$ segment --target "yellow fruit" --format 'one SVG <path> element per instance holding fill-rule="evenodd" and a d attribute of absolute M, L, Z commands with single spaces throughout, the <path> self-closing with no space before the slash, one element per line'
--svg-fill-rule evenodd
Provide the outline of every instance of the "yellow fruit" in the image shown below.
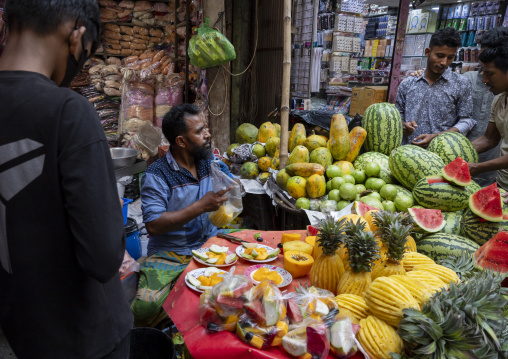
<path fill-rule="evenodd" d="M 286 191 L 287 189 L 287 183 L 291 175 L 288 174 L 284 168 L 277 173 L 276 178 L 277 183 L 280 188 Z"/>
<path fill-rule="evenodd" d="M 371 231 L 375 234 L 377 232 L 378 228 L 375 224 L 373 220 L 373 216 L 372 213 L 377 212 L 379 212 L 376 210 L 370 210 L 366 212 L 363 217 L 367 222 Z"/>
<path fill-rule="evenodd" d="M 350 294 L 340 294 L 335 297 L 334 300 L 337 304 L 340 309 L 344 308 L 350 311 L 358 320 L 366 318 L 369 314 L 369 310 L 367 305 L 363 297 L 358 295 Z"/>
<path fill-rule="evenodd" d="M 272 164 L 272 161 L 270 157 L 264 156 L 266 157 L 261 157 L 258 161 L 258 166 L 261 171 L 268 171 L 268 168 L 270 168 Z"/>
<path fill-rule="evenodd" d="M 371 359 L 386 359 L 391 357 L 389 353 L 402 353 L 403 347 L 403 341 L 397 333 L 395 329 L 380 319 L 373 316 L 368 316 L 367 318 L 360 321 L 360 330 L 357 335 L 357 338 L 363 348 L 367 353 Z"/>
<path fill-rule="evenodd" d="M 413 297 L 409 291 L 400 283 L 388 277 L 379 277 L 372 282 L 365 294 L 365 301 L 367 304 L 371 313 L 377 317 L 385 321 L 386 323 L 396 327 L 402 318 L 403 316 L 403 309 L 409 308 L 420 309 L 418 302 Z"/>
<path fill-rule="evenodd" d="M 418 303 L 422 310 L 424 303 L 428 301 L 431 297 L 432 293 L 425 284 L 416 279 L 411 277 L 407 275 L 394 275 L 389 277 L 389 278 L 394 280 L 398 282 L 404 286 L 411 294 Z"/>
<path fill-rule="evenodd" d="M 421 270 L 426 271 L 434 275 L 442 280 L 446 284 L 450 284 L 450 282 L 460 283 L 460 280 L 457 274 L 453 270 L 441 265 L 435 264 L 421 264 L 413 267 L 413 270 Z"/>
<path fill-rule="evenodd" d="M 310 157 L 310 155 L 306 147 L 302 146 L 296 146 L 292 151 L 289 156 L 288 158 L 287 165 L 293 164 L 296 163 L 309 163 Z"/>
<path fill-rule="evenodd" d="M 258 142 L 265 143 L 271 137 L 277 136 L 276 135 L 276 129 L 274 125 L 270 122 L 264 122 L 260 127 L 258 131 L 257 140 Z"/>
<path fill-rule="evenodd" d="M 294 198 L 297 199 L 301 197 L 305 197 L 307 196 L 306 189 L 306 179 L 302 177 L 298 176 L 295 176 L 288 179 L 287 184 L 287 190 L 290 195 Z"/>
<path fill-rule="evenodd" d="M 363 296 L 365 292 L 370 285 L 372 281 L 370 272 L 362 272 L 356 273 L 351 270 L 347 270 L 344 274 L 340 279 L 337 292 L 339 294 L 355 294 L 361 296 Z"/>
<path fill-rule="evenodd" d="M 326 192 L 326 181 L 324 176 L 316 174 L 314 174 L 309 177 L 306 182 L 306 190 L 308 197 L 313 198 L 317 198 L 323 196 Z"/>
<path fill-rule="evenodd" d="M 335 254 L 329 256 L 324 253 L 322 253 L 315 261 L 310 273 L 310 277 L 312 285 L 329 291 L 336 294 L 340 277 L 344 274 L 344 269 L 342 261 L 339 256 Z"/>
<path fill-rule="evenodd" d="M 260 173 L 260 174 L 257 179 L 262 183 L 265 183 L 271 176 L 272 175 L 268 172 L 264 172 Z"/>
<path fill-rule="evenodd" d="M 233 213 L 229 211 L 226 207 L 226 205 L 222 205 L 217 211 L 210 213 L 209 218 L 211 223 L 216 227 L 220 228 L 226 225 L 233 220 Z"/>
<path fill-rule="evenodd" d="M 412 271 L 414 267 L 423 264 L 435 264 L 435 262 L 430 258 L 423 254 L 415 252 L 408 252 L 406 253 L 405 253 L 402 261 L 401 262 L 406 272 Z"/>
<path fill-rule="evenodd" d="M 431 273 L 426 271 L 420 270 L 414 270 L 407 273 L 408 277 L 416 279 L 423 283 L 431 292 L 440 291 L 448 288 L 447 284 L 438 277 Z"/>
<path fill-rule="evenodd" d="M 338 161 L 334 163 L 333 164 L 339 167 L 342 175 L 350 174 L 354 171 L 354 167 L 352 163 L 345 161 Z"/>
<path fill-rule="evenodd" d="M 294 241 L 301 241 L 301 235 L 297 233 L 286 233 L 286 232 L 282 234 L 281 243 L 283 244 L 287 242 Z"/>
<path fill-rule="evenodd" d="M 355 214 L 349 214 L 339 218 L 342 219 L 346 218 L 346 221 L 352 220 L 355 224 L 359 221 L 365 224 L 365 227 L 364 232 L 371 231 L 370 225 L 369 225 L 368 221 L 367 221 L 359 215 Z"/>
<path fill-rule="evenodd" d="M 288 150 L 290 152 L 292 152 L 297 146 L 301 145 L 304 145 L 305 142 L 307 137 L 306 138 L 306 133 L 305 126 L 302 124 L 298 123 L 293 126 L 289 137 Z"/>
<path fill-rule="evenodd" d="M 332 165 L 333 159 L 331 154 L 329 150 L 325 147 L 319 147 L 311 152 L 310 155 L 310 162 L 312 163 L 316 163 L 320 164 L 326 168 L 327 166 Z"/>
<path fill-rule="evenodd" d="M 325 171 L 325 169 L 322 165 L 318 164 L 304 163 L 295 163 L 289 165 L 285 167 L 286 172 L 293 175 L 305 177 L 309 177 L 314 174 L 323 175 Z"/>
<path fill-rule="evenodd" d="M 310 271 L 314 262 L 312 256 L 307 253 L 300 251 L 284 251 L 284 268 L 291 274 L 293 278 L 301 277 L 307 275 Z"/>
<path fill-rule="evenodd" d="M 283 244 L 283 250 L 284 252 L 288 251 L 292 251 L 303 252 L 309 255 L 313 255 L 312 254 L 313 247 L 309 244 L 302 241 L 291 241 Z"/>
<path fill-rule="evenodd" d="M 372 271 L 372 279 L 374 280 L 380 277 L 388 277 L 392 275 L 405 275 L 406 272 L 402 264 L 389 259 L 385 259 L 379 264 L 374 266 L 374 268 Z"/>
<path fill-rule="evenodd" d="M 327 144 L 327 146 L 331 153 L 334 159 L 339 161 L 345 159 L 350 149 L 350 140 L 347 122 L 342 114 L 334 114 L 332 118 L 330 126 L 330 138 Z"/>
<path fill-rule="evenodd" d="M 415 240 L 410 236 L 407 237 L 406 247 L 405 251 L 408 252 L 417 252 L 417 248 Z"/>
<path fill-rule="evenodd" d="M 326 147 L 327 143 L 327 139 L 326 141 L 322 136 L 316 135 L 310 135 L 306 140 L 304 144 L 307 148 L 309 151 L 309 153 L 312 153 L 312 151 L 320 147 Z"/>
<path fill-rule="evenodd" d="M 312 255 L 313 255 L 316 242 L 316 236 L 308 236 L 305 238 L 305 242 L 311 245 L 312 245 L 313 249 Z"/>
<path fill-rule="evenodd" d="M 350 135 L 349 133 L 350 139 L 350 149 L 345 159 L 345 160 L 349 162 L 353 162 L 357 158 L 361 148 L 366 138 L 367 134 L 366 130 L 359 125 L 351 130 Z"/>
<path fill-rule="evenodd" d="M 280 138 L 276 137 L 270 137 L 266 142 L 265 146 L 266 152 L 270 157 L 274 157 L 277 147 L 280 143 Z"/>

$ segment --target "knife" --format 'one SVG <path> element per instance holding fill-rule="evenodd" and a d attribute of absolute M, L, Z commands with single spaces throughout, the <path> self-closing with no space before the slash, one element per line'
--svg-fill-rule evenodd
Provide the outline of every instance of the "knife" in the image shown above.
<path fill-rule="evenodd" d="M 217 236 L 219 238 L 225 239 L 235 244 L 239 244 L 240 245 L 243 243 L 251 243 L 246 241 L 245 241 L 237 237 L 232 236 L 227 234 L 222 233 L 218 233 Z"/>

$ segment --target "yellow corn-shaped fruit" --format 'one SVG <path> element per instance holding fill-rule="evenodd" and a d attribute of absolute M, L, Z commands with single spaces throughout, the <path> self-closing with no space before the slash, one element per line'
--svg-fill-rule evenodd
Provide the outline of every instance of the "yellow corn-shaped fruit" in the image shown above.
<path fill-rule="evenodd" d="M 367 305 L 363 297 L 358 295 L 350 294 L 340 294 L 335 297 L 335 301 L 339 307 L 339 310 L 346 309 L 350 311 L 358 320 L 366 318 L 369 314 Z"/>
<path fill-rule="evenodd" d="M 226 205 L 222 205 L 217 211 L 213 212 L 209 215 L 210 222 L 216 227 L 222 227 L 226 225 L 233 220 L 233 213 L 228 213 L 226 207 Z"/>
<path fill-rule="evenodd" d="M 406 272 L 412 271 L 414 266 L 425 264 L 435 264 L 435 263 L 432 259 L 425 255 L 420 253 L 414 252 L 409 252 L 405 253 L 402 261 L 401 262 Z"/>
<path fill-rule="evenodd" d="M 409 308 L 420 309 L 418 302 L 413 297 L 409 291 L 400 283 L 388 277 L 380 277 L 372 282 L 365 295 L 365 301 L 369 308 L 370 312 L 387 323 L 395 327 L 397 327 L 403 315 L 403 309 Z"/>
<path fill-rule="evenodd" d="M 414 278 L 410 277 L 407 275 L 394 275 L 389 278 L 398 282 L 404 286 L 411 294 L 418 303 L 421 309 L 423 308 L 423 304 L 429 300 L 432 295 L 432 291 L 430 291 L 426 285 Z"/>
<path fill-rule="evenodd" d="M 403 349 L 403 343 L 401 339 L 394 328 L 378 318 L 374 316 L 368 316 L 367 318 L 360 321 L 361 328 L 357 335 L 357 338 L 363 348 L 372 359 L 381 359 L 390 358 L 390 353 L 401 353 Z"/>
<path fill-rule="evenodd" d="M 451 282 L 459 283 L 461 281 L 457 275 L 453 270 L 441 265 L 435 264 L 420 264 L 422 265 L 415 266 L 413 270 L 423 270 L 428 272 L 436 276 L 448 285 Z"/>
<path fill-rule="evenodd" d="M 407 273 L 407 276 L 418 280 L 424 284 L 433 294 L 433 292 L 448 288 L 447 284 L 438 277 L 431 273 L 423 270 L 414 270 Z"/>
<path fill-rule="evenodd" d="M 388 277 L 394 275 L 404 275 L 407 273 L 401 263 L 397 263 L 387 259 L 379 264 L 375 265 L 373 269 L 371 274 L 372 280 L 374 280 L 380 277 Z"/>
<path fill-rule="evenodd" d="M 417 252 L 417 248 L 415 240 L 410 236 L 407 237 L 406 247 L 405 251 L 408 252 Z"/>
<path fill-rule="evenodd" d="M 355 294 L 361 296 L 363 296 L 365 292 L 370 285 L 372 281 L 370 272 L 364 272 L 356 273 L 351 270 L 347 270 L 344 274 L 340 279 L 337 291 L 338 294 Z"/>

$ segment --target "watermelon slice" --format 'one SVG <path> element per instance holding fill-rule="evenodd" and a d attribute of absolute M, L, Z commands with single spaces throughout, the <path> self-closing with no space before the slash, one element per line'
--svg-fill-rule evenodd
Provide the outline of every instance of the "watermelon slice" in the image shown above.
<path fill-rule="evenodd" d="M 498 270 L 504 273 L 508 273 L 508 232 L 504 231 L 501 231 L 478 249 L 475 254 L 476 262 L 478 266 L 482 268 Z"/>
<path fill-rule="evenodd" d="M 450 183 L 452 182 L 440 176 L 429 176 L 427 177 L 426 177 L 428 184 L 439 183 Z"/>
<path fill-rule="evenodd" d="M 318 232 L 319 232 L 318 228 L 311 225 L 307 225 L 307 237 L 310 236 L 317 236 Z"/>
<path fill-rule="evenodd" d="M 472 181 L 467 162 L 459 156 L 455 160 L 451 162 L 442 169 L 442 174 L 444 178 L 460 186 L 466 186 L 471 185 Z"/>
<path fill-rule="evenodd" d="M 429 209 L 421 208 L 409 208 L 408 211 L 417 225 L 423 232 L 432 233 L 438 232 L 445 227 L 446 223 L 440 210 Z"/>
<path fill-rule="evenodd" d="M 354 206 L 354 212 L 358 215 L 362 217 L 364 216 L 364 214 L 371 210 L 378 211 L 379 211 L 379 209 L 370 205 L 367 204 L 359 201 L 355 201 Z"/>
<path fill-rule="evenodd" d="M 473 194 L 469 198 L 469 204 L 471 211 L 480 217 L 488 221 L 495 222 L 501 222 L 503 218 L 501 195 L 496 183 L 493 184 L 480 190 Z"/>

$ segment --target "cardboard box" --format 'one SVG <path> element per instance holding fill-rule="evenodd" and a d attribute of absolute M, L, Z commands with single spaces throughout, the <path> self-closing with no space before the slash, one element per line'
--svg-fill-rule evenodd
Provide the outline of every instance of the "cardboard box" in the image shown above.
<path fill-rule="evenodd" d="M 367 108 L 371 105 L 375 103 L 385 102 L 387 98 L 388 90 L 388 86 L 369 86 L 367 87 L 359 87 L 353 88 L 349 114 L 351 116 L 355 116 L 357 113 L 363 116 Z"/>

